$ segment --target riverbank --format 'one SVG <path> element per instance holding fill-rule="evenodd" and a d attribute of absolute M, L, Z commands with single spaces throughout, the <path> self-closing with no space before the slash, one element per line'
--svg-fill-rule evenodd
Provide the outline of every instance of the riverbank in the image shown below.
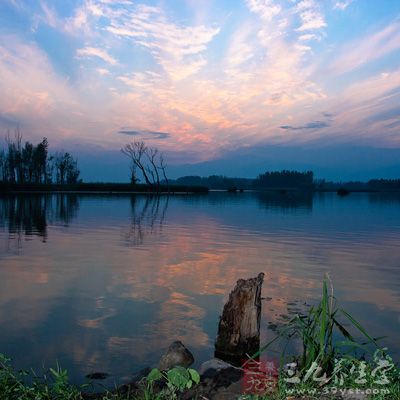
<path fill-rule="evenodd" d="M 137 193 L 144 194 L 175 194 L 208 193 L 208 188 L 200 186 L 187 186 L 173 185 L 169 186 L 165 185 L 157 186 L 152 186 L 139 184 L 135 185 L 122 183 L 87 183 L 65 184 L 35 184 L 31 183 L 27 184 L 0 183 L 0 192 L 5 193 L 112 193 L 128 193 L 133 194 Z"/>

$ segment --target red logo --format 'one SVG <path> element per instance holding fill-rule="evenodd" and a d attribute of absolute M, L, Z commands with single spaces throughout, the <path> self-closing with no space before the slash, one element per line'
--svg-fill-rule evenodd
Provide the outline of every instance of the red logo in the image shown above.
<path fill-rule="evenodd" d="M 258 360 L 248 360 L 243 363 L 244 374 L 243 383 L 243 392 L 247 394 L 264 395 L 275 391 L 278 383 L 278 369 L 274 361 Z"/>

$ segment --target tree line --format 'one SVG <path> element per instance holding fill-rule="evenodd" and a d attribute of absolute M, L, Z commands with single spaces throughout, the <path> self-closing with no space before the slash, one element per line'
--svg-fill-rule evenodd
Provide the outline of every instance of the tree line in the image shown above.
<path fill-rule="evenodd" d="M 227 190 L 231 188 L 235 187 L 243 189 L 253 189 L 253 183 L 254 179 L 242 178 L 232 178 L 220 175 L 211 175 L 207 177 L 193 176 L 184 176 L 177 179 L 172 182 L 177 185 L 192 186 L 203 186 L 207 187 L 211 189 L 218 189 Z"/>
<path fill-rule="evenodd" d="M 322 179 L 317 181 L 316 181 L 315 185 L 318 190 L 337 190 L 341 188 L 351 191 L 400 191 L 400 179 L 372 179 L 366 182 L 358 181 L 338 182 L 326 181 Z"/>
<path fill-rule="evenodd" d="M 174 184 L 191 186 L 189 185 L 206 186 L 212 189 L 227 189 L 234 188 L 250 190 L 255 189 L 288 189 L 292 188 L 301 189 L 312 189 L 314 186 L 314 176 L 312 171 L 303 172 L 284 170 L 282 171 L 276 171 L 261 173 L 256 179 L 244 178 L 234 178 L 217 175 L 212 175 L 207 177 L 193 176 L 185 176 L 173 181 Z"/>
<path fill-rule="evenodd" d="M 22 136 L 18 129 L 16 130 L 13 139 L 8 132 L 5 140 L 6 144 L 5 148 L 0 149 L 0 181 L 7 183 L 27 184 L 25 183 L 46 184 L 52 183 L 61 184 L 73 184 L 79 181 L 80 172 L 77 161 L 72 155 L 67 152 L 57 152 L 53 154 L 49 155 L 49 146 L 47 138 L 43 138 L 42 141 L 35 145 L 27 141 L 23 143 Z"/>
<path fill-rule="evenodd" d="M 312 171 L 308 171 L 304 172 L 284 170 L 282 171 L 278 171 L 266 172 L 260 175 L 254 180 L 253 185 L 256 188 L 298 188 L 309 189 L 313 188 L 314 182 L 314 175 Z"/>

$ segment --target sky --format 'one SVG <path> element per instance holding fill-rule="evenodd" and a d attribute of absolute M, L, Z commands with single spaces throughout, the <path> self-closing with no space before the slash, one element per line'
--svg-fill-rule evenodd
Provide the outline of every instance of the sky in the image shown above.
<path fill-rule="evenodd" d="M 170 176 L 219 174 L 250 177 L 269 169 L 313 169 L 317 176 L 329 179 L 367 179 L 380 176 L 389 178 L 400 177 L 400 0 L 161 0 L 155 1 L 111 0 L 0 0 L 0 133 L 19 128 L 25 140 L 37 142 L 46 136 L 52 149 L 69 151 L 77 156 L 85 180 L 129 180 L 127 161 L 118 150 L 132 140 L 142 140 L 164 152 L 169 166 Z"/>

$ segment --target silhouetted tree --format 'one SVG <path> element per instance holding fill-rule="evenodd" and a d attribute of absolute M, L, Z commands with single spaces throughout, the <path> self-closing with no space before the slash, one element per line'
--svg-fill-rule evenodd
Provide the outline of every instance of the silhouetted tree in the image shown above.
<path fill-rule="evenodd" d="M 147 166 L 147 170 L 152 177 L 153 183 L 158 185 L 159 186 L 160 184 L 159 173 L 158 171 L 160 167 L 156 165 L 157 160 L 159 153 L 157 148 L 153 148 L 149 147 L 151 148 L 147 148 L 146 155 L 150 164 L 150 165 Z"/>
<path fill-rule="evenodd" d="M 130 177 L 130 181 L 132 185 L 134 185 L 140 180 L 137 177 L 137 170 L 136 165 L 132 164 L 131 163 L 130 170 L 131 172 Z"/>
<path fill-rule="evenodd" d="M 160 187 L 160 172 L 162 174 L 167 184 L 168 184 L 168 179 L 166 173 L 166 164 L 162 153 L 157 148 L 147 147 L 143 141 L 134 141 L 124 146 L 120 151 L 129 158 L 131 163 L 130 167 L 131 171 L 131 181 L 134 185 L 138 181 L 136 172 L 140 171 L 147 185 L 152 186 Z"/>
<path fill-rule="evenodd" d="M 48 147 L 48 143 L 47 138 L 43 138 L 42 142 L 41 142 L 34 148 L 33 155 L 33 163 L 34 167 L 33 180 L 36 183 L 47 183 L 48 176 L 47 175 L 47 165 Z"/>
<path fill-rule="evenodd" d="M 7 170 L 7 157 L 5 152 L 4 149 L 1 149 L 0 152 L 0 179 L 2 182 L 6 182 L 7 180 L 8 175 Z"/>
<path fill-rule="evenodd" d="M 24 181 L 27 182 L 32 182 L 34 171 L 34 157 L 33 159 L 34 151 L 34 147 L 31 143 L 27 142 L 26 142 L 24 147 L 22 150 L 22 161 L 24 172 Z"/>
<path fill-rule="evenodd" d="M 48 140 L 45 138 L 36 146 L 27 141 L 22 147 L 22 136 L 19 130 L 15 129 L 14 138 L 11 138 L 9 131 L 6 137 L 6 149 L 0 149 L 0 181 L 19 184 L 30 183 L 52 183 L 53 173 L 56 172 L 56 179 L 57 183 L 77 183 L 80 173 L 76 162 L 69 153 L 58 153 L 54 156 L 48 156 Z"/>
<path fill-rule="evenodd" d="M 15 131 L 15 139 L 14 141 L 11 139 L 10 132 L 8 132 L 6 137 L 7 149 L 7 175 L 8 181 L 13 183 L 17 181 L 17 172 L 19 169 L 21 145 L 21 137 L 20 133 L 17 128 Z"/>
<path fill-rule="evenodd" d="M 167 177 L 166 172 L 167 165 L 164 159 L 164 158 L 163 154 L 160 154 L 160 167 L 159 167 L 162 172 L 165 183 L 166 181 L 167 186 L 169 186 L 169 181 Z"/>
<path fill-rule="evenodd" d="M 147 174 L 147 171 L 144 159 L 147 151 L 147 148 L 144 142 L 134 141 L 124 146 L 121 150 L 121 152 L 130 158 L 131 164 L 131 172 L 136 170 L 136 168 L 140 170 L 145 180 L 146 184 L 152 185 Z"/>
<path fill-rule="evenodd" d="M 73 159 L 73 157 L 67 152 L 65 153 L 55 153 L 53 160 L 53 164 L 55 172 L 56 179 L 56 183 L 61 184 L 66 184 L 64 183 L 71 184 L 77 182 L 80 174 L 80 172 L 77 166 L 77 161 Z"/>

